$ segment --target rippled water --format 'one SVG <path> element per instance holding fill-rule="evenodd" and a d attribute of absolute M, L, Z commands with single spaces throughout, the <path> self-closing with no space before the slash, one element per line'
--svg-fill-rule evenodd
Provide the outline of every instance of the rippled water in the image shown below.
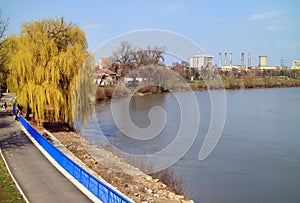
<path fill-rule="evenodd" d="M 241 202 L 245 203 L 286 202 L 300 203 L 300 88 L 278 88 L 276 89 L 254 89 L 226 91 L 227 103 L 227 114 L 225 126 L 220 140 L 215 149 L 205 161 L 198 161 L 199 152 L 209 127 L 211 116 L 211 101 L 207 91 L 195 92 L 200 108 L 200 126 L 196 140 L 190 149 L 172 168 L 184 181 L 184 187 L 196 202 L 207 202 L 230 203 Z M 142 153 L 146 154 L 153 153 L 162 149 L 172 142 L 178 130 L 180 121 L 180 108 L 172 94 L 160 94 L 140 97 L 133 97 L 130 104 L 130 114 L 133 121 L 139 127 L 144 128 L 151 124 L 147 114 L 153 106 L 160 106 L 165 109 L 168 119 L 165 127 L 160 135 L 151 140 L 145 141 L 133 140 L 122 134 L 115 125 L 111 114 L 110 103 L 98 105 L 96 113 L 102 130 L 110 142 L 120 149 L 129 153 L 137 154 Z M 190 106 L 190 111 L 194 111 L 195 107 Z M 93 135 L 86 135 L 94 138 Z M 183 92 L 178 94 L 188 94 Z"/>

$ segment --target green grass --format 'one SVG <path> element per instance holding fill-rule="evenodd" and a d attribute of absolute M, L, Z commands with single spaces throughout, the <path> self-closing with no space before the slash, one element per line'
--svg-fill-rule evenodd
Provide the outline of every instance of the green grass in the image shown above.
<path fill-rule="evenodd" d="M 0 202 L 3 203 L 25 203 L 25 201 L 19 192 L 10 175 L 1 156 L 0 157 Z"/>

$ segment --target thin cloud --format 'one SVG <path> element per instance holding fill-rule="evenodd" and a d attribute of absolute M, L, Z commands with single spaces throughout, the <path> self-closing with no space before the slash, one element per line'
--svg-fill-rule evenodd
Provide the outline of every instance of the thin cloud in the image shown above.
<path fill-rule="evenodd" d="M 253 14 L 249 16 L 249 19 L 255 21 L 265 20 L 272 19 L 280 15 L 282 13 L 278 11 L 271 11 L 273 12 L 269 12 L 259 13 Z"/>
<path fill-rule="evenodd" d="M 258 22 L 262 26 L 264 27 L 264 30 L 272 32 L 282 30 L 284 21 L 282 18 L 282 12 L 280 11 L 272 11 L 268 12 L 260 13 L 253 14 L 249 16 L 249 20 L 252 21 Z"/>
<path fill-rule="evenodd" d="M 278 25 L 270 25 L 266 27 L 266 30 L 269 31 L 276 31 L 281 30 L 281 27 Z"/>

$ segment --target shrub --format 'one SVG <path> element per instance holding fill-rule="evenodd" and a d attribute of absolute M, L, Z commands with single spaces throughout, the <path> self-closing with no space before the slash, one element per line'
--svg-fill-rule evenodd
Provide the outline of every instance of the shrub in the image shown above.
<path fill-rule="evenodd" d="M 145 86 L 139 89 L 138 92 L 141 93 L 155 93 L 159 92 L 159 87 L 157 86 L 151 85 L 147 85 L 149 86 Z"/>
<path fill-rule="evenodd" d="M 245 76 L 242 78 L 243 84 L 244 82 L 244 87 L 247 88 L 254 88 L 255 87 L 254 82 L 254 78 L 251 76 Z"/>
<path fill-rule="evenodd" d="M 168 187 L 176 193 L 179 194 L 185 194 L 184 188 L 183 185 L 183 179 L 178 177 L 175 175 L 173 170 L 169 168 L 158 172 L 151 174 L 153 177 L 159 179 L 159 180 L 167 185 L 168 185 Z"/>
<path fill-rule="evenodd" d="M 104 88 L 104 90 L 106 97 L 111 98 L 112 98 L 115 88 L 113 87 L 108 87 Z"/>
<path fill-rule="evenodd" d="M 96 101 L 101 101 L 105 99 L 107 99 L 104 89 L 105 88 L 99 87 L 97 87 L 96 93 L 95 97 Z"/>

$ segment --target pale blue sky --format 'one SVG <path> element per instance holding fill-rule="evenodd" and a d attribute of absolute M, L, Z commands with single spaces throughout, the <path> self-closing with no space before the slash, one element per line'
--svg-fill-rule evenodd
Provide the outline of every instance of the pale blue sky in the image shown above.
<path fill-rule="evenodd" d="M 231 0 L 204 0 L 192 1 L 170 0 L 154 0 L 144 1 L 140 0 L 122 1 L 83 1 L 51 0 L 47 1 L 15 0 L 0 0 L 0 6 L 3 18 L 9 18 L 10 25 L 9 26 L 8 34 L 20 33 L 20 26 L 23 22 L 39 20 L 44 18 L 64 16 L 66 19 L 78 24 L 86 33 L 90 51 L 94 51 L 98 46 L 111 38 L 124 33 L 140 29 L 160 29 L 172 31 L 187 37 L 197 43 L 205 50 L 207 54 L 215 56 L 215 63 L 217 63 L 218 52 L 233 52 L 233 64 L 240 64 L 240 52 L 251 52 L 253 65 L 258 65 L 258 55 L 268 55 L 268 65 L 280 65 L 280 58 L 284 58 L 288 66 L 291 66 L 291 61 L 295 59 L 300 59 L 300 0 L 241 0 L 237 1 Z"/>

